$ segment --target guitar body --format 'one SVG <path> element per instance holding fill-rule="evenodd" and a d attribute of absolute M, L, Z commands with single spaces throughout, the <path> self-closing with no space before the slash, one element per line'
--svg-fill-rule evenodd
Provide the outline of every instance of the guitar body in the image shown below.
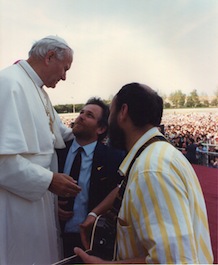
<path fill-rule="evenodd" d="M 116 220 L 112 220 L 111 218 L 108 218 L 107 214 L 103 215 L 98 216 L 93 227 L 91 238 L 91 241 L 90 248 L 92 251 L 93 255 L 94 255 L 106 260 L 113 260 L 115 255 L 115 249 L 116 229 Z"/>
<path fill-rule="evenodd" d="M 96 256 L 109 261 L 113 260 L 115 257 L 115 251 L 116 229 L 116 218 L 112 218 L 113 214 L 112 216 L 110 211 L 104 215 L 99 215 L 95 221 L 92 231 L 90 245 L 90 249 L 86 251 L 88 254 Z M 83 264 L 83 262 L 79 256 L 75 255 L 68 258 L 66 258 L 60 261 L 53 264 L 51 265 L 62 265 L 79 264 Z"/>

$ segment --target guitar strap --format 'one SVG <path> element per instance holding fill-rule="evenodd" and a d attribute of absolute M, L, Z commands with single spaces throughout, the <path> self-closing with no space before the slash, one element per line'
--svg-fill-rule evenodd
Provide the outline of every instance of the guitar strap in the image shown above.
<path fill-rule="evenodd" d="M 111 216 L 113 213 L 114 217 L 111 219 L 117 219 L 118 213 L 120 209 L 123 197 L 127 183 L 129 174 L 132 167 L 135 161 L 142 151 L 151 144 L 157 141 L 164 141 L 168 142 L 166 138 L 165 137 L 160 135 L 157 135 L 155 136 L 149 140 L 139 148 L 139 149 L 132 160 L 129 166 L 126 174 L 124 179 L 123 180 L 121 186 L 113 204 L 111 211 Z"/>

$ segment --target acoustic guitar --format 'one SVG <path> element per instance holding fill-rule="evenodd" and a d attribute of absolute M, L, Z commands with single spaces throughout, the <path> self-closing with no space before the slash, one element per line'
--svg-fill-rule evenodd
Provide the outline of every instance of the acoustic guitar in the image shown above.
<path fill-rule="evenodd" d="M 109 210 L 107 213 L 103 215 L 99 215 L 96 219 L 92 229 L 90 244 L 90 249 L 85 251 L 87 253 L 101 258 L 105 260 L 113 260 L 115 256 L 115 249 L 116 227 L 116 218 Z M 79 256 L 75 255 L 74 255 L 67 258 L 63 259 L 62 260 L 52 264 L 53 265 L 63 265 L 78 264 L 82 264 L 83 262 Z"/>

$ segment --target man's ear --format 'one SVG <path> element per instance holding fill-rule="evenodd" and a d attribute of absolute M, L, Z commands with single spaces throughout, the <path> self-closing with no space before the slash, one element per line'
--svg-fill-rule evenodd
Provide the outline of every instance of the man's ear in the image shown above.
<path fill-rule="evenodd" d="M 127 118 L 128 114 L 128 105 L 127 104 L 123 104 L 121 108 L 119 117 L 121 120 L 125 120 Z"/>
<path fill-rule="evenodd" d="M 51 60 L 55 57 L 55 52 L 51 50 L 52 51 L 48 51 L 45 57 L 45 62 L 47 65 L 50 64 Z"/>
<path fill-rule="evenodd" d="M 103 126 L 99 127 L 97 131 L 98 135 L 100 135 L 104 133 L 107 129 L 106 126 Z"/>

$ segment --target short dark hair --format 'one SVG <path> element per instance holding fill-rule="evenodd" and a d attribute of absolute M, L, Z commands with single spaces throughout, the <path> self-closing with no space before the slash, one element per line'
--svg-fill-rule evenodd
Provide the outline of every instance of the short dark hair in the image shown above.
<path fill-rule="evenodd" d="M 102 114 L 101 118 L 98 122 L 99 126 L 107 128 L 106 129 L 106 130 L 103 134 L 99 135 L 99 139 L 101 140 L 105 138 L 107 134 L 108 128 L 108 124 L 109 110 L 109 106 L 105 103 L 104 102 L 101 98 L 97 97 L 91 97 L 85 104 L 85 105 L 94 104 L 92 105 L 97 105 L 102 108 Z"/>
<path fill-rule="evenodd" d="M 137 127 L 142 127 L 147 124 L 151 124 L 155 126 L 159 126 L 161 122 L 163 111 L 163 100 L 154 90 L 147 86 L 142 84 L 136 83 L 131 83 L 124 85 L 116 95 L 115 99 L 116 109 L 118 112 L 124 103 L 128 105 L 128 113 L 133 123 Z"/>

